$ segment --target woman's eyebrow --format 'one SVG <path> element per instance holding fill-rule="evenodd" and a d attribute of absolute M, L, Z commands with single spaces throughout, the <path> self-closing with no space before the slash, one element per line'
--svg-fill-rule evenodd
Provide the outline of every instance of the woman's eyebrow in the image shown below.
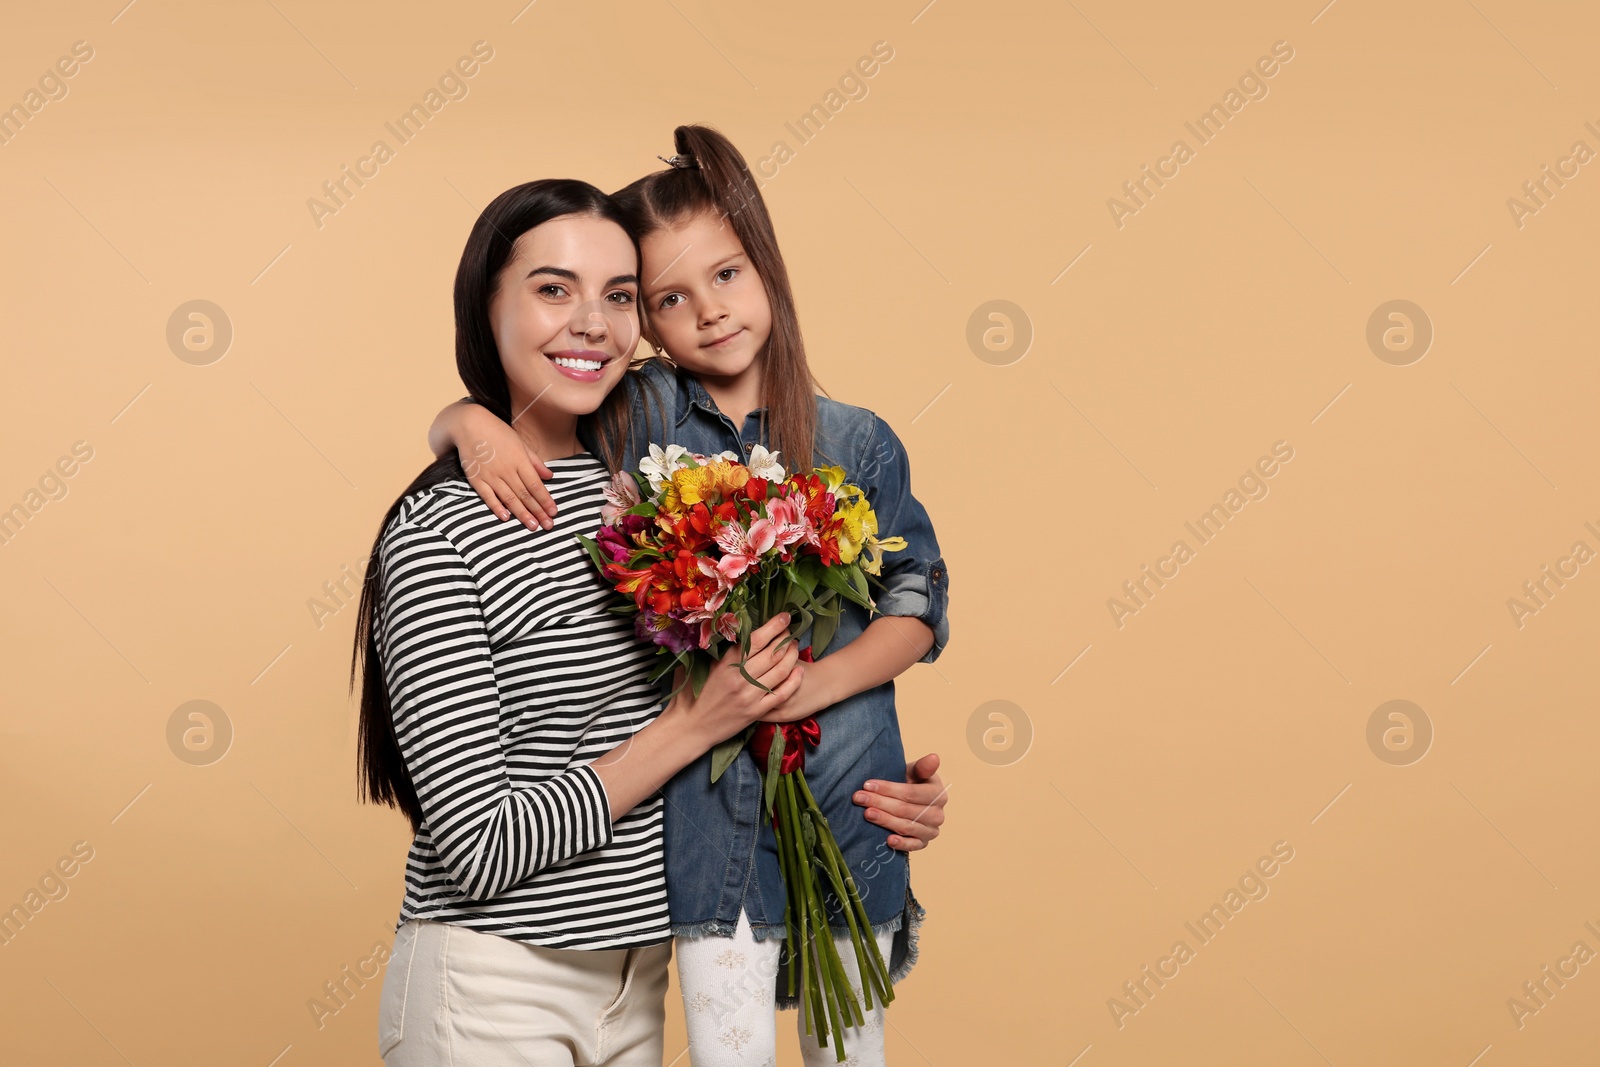
<path fill-rule="evenodd" d="M 547 265 L 533 268 L 526 275 L 525 280 L 538 275 L 552 275 L 576 283 L 581 280 L 578 274 L 568 269 Z M 625 274 L 613 277 L 605 283 L 607 287 L 622 285 L 637 284 L 638 278 L 636 274 Z"/>

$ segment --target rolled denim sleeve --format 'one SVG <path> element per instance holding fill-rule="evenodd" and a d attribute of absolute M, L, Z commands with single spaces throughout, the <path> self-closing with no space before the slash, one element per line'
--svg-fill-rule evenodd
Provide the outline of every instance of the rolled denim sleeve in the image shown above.
<path fill-rule="evenodd" d="M 883 554 L 882 588 L 876 595 L 876 613 L 922 619 L 934 632 L 934 644 L 919 662 L 932 663 L 948 643 L 948 574 L 930 517 L 912 492 L 909 456 L 897 435 L 883 418 L 873 415 L 863 454 L 855 470 L 847 473 L 865 491 L 877 517 L 879 538 L 904 537 L 907 548 Z"/>

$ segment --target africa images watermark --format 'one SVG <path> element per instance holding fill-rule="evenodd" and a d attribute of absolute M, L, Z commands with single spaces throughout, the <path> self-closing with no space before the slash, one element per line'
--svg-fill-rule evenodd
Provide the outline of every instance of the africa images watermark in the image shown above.
<path fill-rule="evenodd" d="M 1566 981 L 1578 977 L 1581 968 L 1596 957 L 1596 952 L 1583 940 L 1577 940 L 1568 955 L 1558 959 L 1553 970 L 1550 964 L 1543 964 L 1537 978 L 1523 982 L 1521 998 L 1515 996 L 1507 998 L 1506 1007 L 1518 1030 L 1525 1028 L 1528 1019 L 1544 1009 L 1561 989 L 1565 988 Z M 1600 937 L 1600 928 L 1591 920 L 1584 922 L 1584 926 L 1590 933 Z"/>
<path fill-rule="evenodd" d="M 60 56 L 37 80 L 37 87 L 30 87 L 17 102 L 0 112 L 0 147 L 7 145 L 50 103 L 64 100 L 71 90 L 68 81 L 79 73 L 81 67 L 95 57 L 94 47 L 86 41 L 80 40 L 73 43 L 69 54 Z"/>
<path fill-rule="evenodd" d="M 429 87 L 419 103 L 415 103 L 392 122 L 383 124 L 400 147 L 408 144 L 419 135 L 430 120 L 444 110 L 448 103 L 465 99 L 471 91 L 468 82 L 480 72 L 481 66 L 494 59 L 494 48 L 480 39 L 472 45 L 470 56 L 463 55 L 437 79 L 437 87 Z M 342 165 L 338 176 L 322 184 L 325 199 L 307 198 L 306 206 L 317 229 L 322 229 L 328 216 L 335 215 L 348 205 L 357 192 L 380 173 L 380 168 L 396 157 L 398 149 L 382 138 L 373 142 L 367 155 L 358 158 L 354 165 Z"/>
<path fill-rule="evenodd" d="M 1139 176 L 1124 182 L 1122 188 L 1127 200 L 1113 196 L 1106 202 L 1111 221 L 1120 230 L 1125 226 L 1126 220 L 1143 209 L 1168 180 L 1175 178 L 1183 166 L 1195 159 L 1199 148 L 1209 144 L 1250 102 L 1264 100 L 1269 92 L 1268 82 L 1295 56 L 1293 47 L 1284 39 L 1272 44 L 1270 55 L 1263 55 L 1238 79 L 1237 88 L 1230 88 L 1220 101 L 1192 121 L 1183 124 L 1198 143 L 1193 148 L 1183 137 L 1174 141 L 1168 153 L 1156 160 L 1153 168 L 1148 164 L 1143 165 Z"/>
<path fill-rule="evenodd" d="M 1271 490 L 1268 483 L 1295 455 L 1293 447 L 1285 440 L 1274 442 L 1270 455 L 1263 455 L 1237 479 L 1237 488 L 1230 487 L 1220 500 L 1193 521 L 1185 521 L 1184 526 L 1197 542 L 1195 547 L 1182 537 L 1173 543 L 1167 555 L 1141 567 L 1140 576 L 1123 582 L 1123 596 L 1108 597 L 1106 605 L 1112 620 L 1119 630 L 1125 627 L 1128 619 L 1142 611 L 1162 588 L 1181 573 L 1181 567 L 1196 557 L 1198 547 L 1208 544 L 1251 502 L 1265 499 Z"/>
<path fill-rule="evenodd" d="M 862 55 L 839 76 L 835 87 L 830 87 L 820 100 L 794 120 L 784 123 L 784 129 L 795 138 L 794 148 L 784 139 L 776 140 L 765 155 L 756 160 L 750 169 L 758 187 L 775 178 L 783 166 L 796 158 L 798 150 L 812 141 L 851 103 L 865 100 L 870 90 L 869 82 L 896 56 L 893 45 L 884 40 L 877 40 L 871 47 L 870 54 Z"/>
<path fill-rule="evenodd" d="M 1581 168 L 1596 157 L 1596 151 L 1580 138 L 1572 144 L 1567 155 L 1557 159 L 1554 169 L 1548 164 L 1543 164 L 1540 175 L 1523 183 L 1522 188 L 1524 199 L 1509 197 L 1505 202 L 1513 223 L 1519 231 L 1524 228 L 1527 218 L 1537 214 L 1565 187 L 1566 181 L 1576 178 L 1581 173 Z M 1586 121 L 1583 127 L 1600 139 L 1600 130 L 1593 121 Z"/>
<path fill-rule="evenodd" d="M 1261 856 L 1237 881 L 1236 887 L 1229 887 L 1220 902 L 1216 902 L 1194 922 L 1187 921 L 1183 924 L 1198 944 L 1193 948 L 1182 938 L 1174 942 L 1168 954 L 1157 960 L 1153 968 L 1148 964 L 1142 965 L 1139 978 L 1123 982 L 1122 990 L 1126 1000 L 1112 995 L 1105 1003 L 1119 1031 L 1125 1026 L 1127 1018 L 1145 1009 L 1156 993 L 1181 972 L 1181 968 L 1194 960 L 1200 947 L 1210 944 L 1249 903 L 1264 900 L 1270 892 L 1268 881 L 1295 857 L 1295 849 L 1284 839 L 1272 844 L 1271 854 Z"/>
<path fill-rule="evenodd" d="M 1507 599 L 1506 606 L 1517 629 L 1523 629 L 1528 618 L 1537 615 L 1565 587 L 1566 583 L 1578 577 L 1583 566 L 1596 557 L 1596 551 L 1583 540 L 1577 540 L 1572 545 L 1568 555 L 1557 558 L 1553 564 L 1543 564 L 1539 575 L 1523 582 L 1521 598 L 1515 596 Z M 1592 522 L 1585 522 L 1584 527 L 1600 539 L 1600 529 Z"/>

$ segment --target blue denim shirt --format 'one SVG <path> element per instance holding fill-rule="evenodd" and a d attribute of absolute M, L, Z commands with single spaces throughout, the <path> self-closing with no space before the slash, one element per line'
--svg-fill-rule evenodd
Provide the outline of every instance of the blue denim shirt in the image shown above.
<path fill-rule="evenodd" d="M 742 907 L 758 940 L 784 936 L 785 893 L 771 825 L 761 814 L 761 770 L 746 752 L 712 785 L 708 752 L 664 785 L 668 897 L 673 933 L 678 936 L 733 935 Z M 916 957 L 915 933 L 924 913 L 910 889 L 908 856 L 887 846 L 887 832 L 867 821 L 851 796 L 868 780 L 905 781 L 905 764 L 892 681 L 852 696 L 819 714 L 820 744 L 806 753 L 805 775 L 852 872 L 874 931 L 898 930 L 889 964 L 895 981 L 908 972 Z M 861 487 L 877 515 L 880 537 L 903 536 L 908 548 L 883 555 L 883 588 L 874 592 L 877 613 L 923 619 L 935 633 L 935 643 L 921 662 L 933 662 L 948 641 L 948 575 L 928 513 L 912 494 L 907 453 L 890 426 L 870 410 L 819 397 L 814 463 L 841 465 L 850 482 Z M 623 461 L 634 471 L 650 444 L 678 444 L 703 455 L 732 450 L 743 456 L 762 443 L 759 408 L 737 428 L 697 380 L 655 359 L 624 381 L 630 391 L 633 425 Z M 848 602 L 824 657 L 859 637 L 871 619 L 865 610 Z M 840 934 L 849 930 L 835 900 L 828 900 L 829 923 Z M 780 988 L 780 1005 L 793 1005 Z"/>

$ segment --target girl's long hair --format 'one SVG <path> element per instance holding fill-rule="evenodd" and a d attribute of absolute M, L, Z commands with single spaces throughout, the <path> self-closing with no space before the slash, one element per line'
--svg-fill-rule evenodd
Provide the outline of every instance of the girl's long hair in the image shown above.
<path fill-rule="evenodd" d="M 576 215 L 596 217 L 617 223 L 638 243 L 629 218 L 612 198 L 588 183 L 566 179 L 548 179 L 521 184 L 499 195 L 479 214 L 466 243 L 454 282 L 457 370 L 471 398 L 505 422 L 512 422 L 510 391 L 487 312 L 500 273 L 514 253 L 514 241 L 528 230 L 558 217 Z M 384 516 L 368 562 L 359 603 L 351 668 L 351 690 L 361 678 L 358 750 L 358 794 L 362 799 L 400 809 L 407 816 L 414 834 L 420 830 L 423 813 L 397 741 L 391 705 L 378 653 L 376 625 L 384 578 L 380 549 L 384 532 L 398 515 L 407 495 L 464 474 L 457 455 L 451 453 L 428 466 L 409 485 Z M 596 412 L 580 420 L 580 435 L 604 442 L 602 458 L 613 472 L 620 469 L 630 419 L 625 387 L 614 388 Z"/>
<path fill-rule="evenodd" d="M 772 329 L 763 354 L 763 433 L 773 450 L 781 450 L 787 470 L 806 470 L 812 466 L 817 417 L 816 384 L 809 370 L 790 282 L 767 208 L 743 156 L 722 133 L 703 125 L 684 125 L 674 131 L 675 146 L 682 165 L 649 174 L 612 195 L 626 212 L 639 239 L 694 215 L 709 212 L 730 224 L 765 286 L 771 308 Z M 648 316 L 641 303 L 642 327 L 648 332 Z"/>

